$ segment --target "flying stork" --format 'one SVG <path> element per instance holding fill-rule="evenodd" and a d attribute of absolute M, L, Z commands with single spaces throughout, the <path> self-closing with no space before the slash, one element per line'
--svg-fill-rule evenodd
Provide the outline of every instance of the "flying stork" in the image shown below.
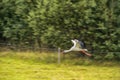
<path fill-rule="evenodd" d="M 74 45 L 68 50 L 65 50 L 61 53 L 67 53 L 73 51 L 77 51 L 82 53 L 90 57 L 92 56 L 89 52 L 88 54 L 88 50 L 83 48 L 82 45 L 81 45 L 79 40 L 75 39 L 73 40 L 71 40 Z"/>

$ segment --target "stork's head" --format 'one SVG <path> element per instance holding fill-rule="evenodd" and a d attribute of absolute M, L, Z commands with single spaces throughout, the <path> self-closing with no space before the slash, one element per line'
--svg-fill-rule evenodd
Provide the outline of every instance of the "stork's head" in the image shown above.
<path fill-rule="evenodd" d="M 69 50 L 64 50 L 63 53 L 67 53 L 68 51 Z"/>
<path fill-rule="evenodd" d="M 66 50 L 64 50 L 60 52 L 63 54 L 64 54 L 70 51 Z"/>

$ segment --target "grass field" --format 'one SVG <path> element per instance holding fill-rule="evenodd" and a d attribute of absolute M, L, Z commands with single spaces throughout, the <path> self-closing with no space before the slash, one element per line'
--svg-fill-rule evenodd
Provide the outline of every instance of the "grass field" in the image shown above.
<path fill-rule="evenodd" d="M 89 60 L 85 58 L 84 60 L 82 59 L 72 59 L 74 60 L 68 59 L 70 60 L 66 59 L 65 60 L 60 63 L 62 64 L 57 64 L 57 59 L 53 53 L 53 55 L 45 54 L 40 54 L 34 53 L 34 55 L 32 51 L 32 53 L 26 52 L 28 53 L 20 52 L 0 52 L 0 80 L 120 80 L 120 63 L 118 62 L 109 61 L 103 62 L 98 62 L 93 60 Z M 82 64 L 82 62 L 86 63 L 87 64 Z M 76 64 L 77 62 L 79 64 Z M 74 63 L 75 61 L 76 63 Z"/>

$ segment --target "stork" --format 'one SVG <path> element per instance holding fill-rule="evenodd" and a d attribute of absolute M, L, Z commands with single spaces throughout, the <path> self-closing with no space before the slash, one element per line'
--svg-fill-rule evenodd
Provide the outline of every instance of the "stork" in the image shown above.
<path fill-rule="evenodd" d="M 65 50 L 61 53 L 67 53 L 73 51 L 77 51 L 82 53 L 90 57 L 92 56 L 89 52 L 88 54 L 88 50 L 81 47 L 83 46 L 81 45 L 79 40 L 75 39 L 73 40 L 71 40 L 74 45 L 68 50 Z"/>

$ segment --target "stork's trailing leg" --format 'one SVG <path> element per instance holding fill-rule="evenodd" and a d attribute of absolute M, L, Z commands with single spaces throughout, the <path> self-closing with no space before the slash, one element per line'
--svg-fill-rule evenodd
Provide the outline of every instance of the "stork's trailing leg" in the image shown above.
<path fill-rule="evenodd" d="M 92 55 L 84 50 L 81 50 L 80 52 L 87 55 L 87 56 L 91 57 Z"/>

